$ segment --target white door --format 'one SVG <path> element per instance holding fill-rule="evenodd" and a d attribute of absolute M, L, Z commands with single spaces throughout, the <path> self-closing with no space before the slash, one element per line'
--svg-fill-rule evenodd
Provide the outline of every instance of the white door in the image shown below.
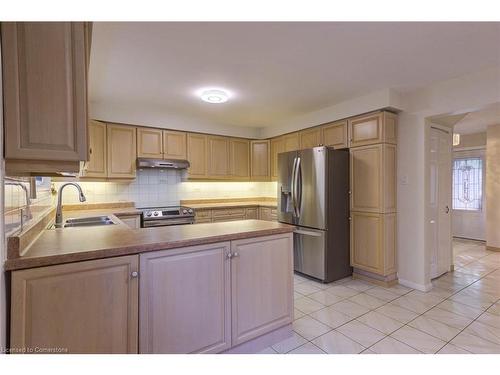
<path fill-rule="evenodd" d="M 485 153 L 484 149 L 476 149 L 478 150 L 456 151 L 453 154 L 453 203 L 452 226 L 452 233 L 454 237 L 482 240 L 486 240 L 485 225 L 486 221 L 484 205 L 485 193 L 484 194 L 485 180 Z"/>
<path fill-rule="evenodd" d="M 430 233 L 431 269 L 431 278 L 435 278 L 449 271 L 452 263 L 451 228 L 451 182 L 452 178 L 451 157 L 452 152 L 451 147 L 451 131 L 435 127 L 431 127 L 430 136 L 430 151 L 429 155 L 430 173 L 429 216 L 430 223 L 429 227 Z"/>

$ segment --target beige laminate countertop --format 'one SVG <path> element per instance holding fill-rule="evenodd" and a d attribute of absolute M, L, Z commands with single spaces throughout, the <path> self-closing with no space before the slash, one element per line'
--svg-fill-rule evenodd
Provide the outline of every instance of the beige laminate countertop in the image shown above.
<path fill-rule="evenodd" d="M 213 209 L 222 208 L 243 207 L 255 207 L 260 206 L 264 207 L 277 208 L 277 202 L 263 201 L 242 201 L 240 202 L 223 202 L 205 203 L 201 203 L 185 204 L 194 209 Z"/>
<path fill-rule="evenodd" d="M 118 220 L 118 224 L 99 227 L 91 227 L 69 228 L 53 230 L 44 230 L 40 235 L 26 250 L 23 255 L 18 258 L 7 259 L 5 263 L 5 270 L 14 270 L 103 258 L 141 253 L 150 251 L 170 249 L 240 239 L 292 232 L 295 227 L 275 222 L 256 220 L 248 220 L 225 222 L 135 229 L 130 228 Z M 133 208 L 113 209 L 104 209 L 64 212 L 65 218 L 83 216 L 94 216 L 98 214 L 105 214 L 113 216 L 136 214 L 137 210 Z"/>

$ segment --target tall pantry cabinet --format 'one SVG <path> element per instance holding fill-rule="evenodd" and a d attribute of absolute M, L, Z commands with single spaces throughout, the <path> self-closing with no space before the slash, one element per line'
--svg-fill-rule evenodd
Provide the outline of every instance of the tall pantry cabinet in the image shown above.
<path fill-rule="evenodd" d="M 348 126 L 351 161 L 350 175 L 351 193 L 350 201 L 351 217 L 351 262 L 355 276 L 385 283 L 390 283 L 396 280 L 396 156 L 397 130 L 397 116 L 389 112 L 378 112 L 353 118 L 348 121 Z"/>

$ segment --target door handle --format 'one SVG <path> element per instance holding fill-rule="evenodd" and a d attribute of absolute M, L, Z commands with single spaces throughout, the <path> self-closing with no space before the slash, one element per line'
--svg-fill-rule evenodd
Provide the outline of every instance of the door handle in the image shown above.
<path fill-rule="evenodd" d="M 298 193 L 300 189 L 300 196 L 302 193 L 301 188 L 302 190 L 301 182 L 299 179 L 300 170 L 301 158 L 297 156 L 297 161 L 295 169 L 296 169 L 295 174 L 295 179 L 294 183 L 295 189 L 295 201 L 296 217 L 298 218 L 300 215 L 301 198 Z M 300 183 L 300 188 L 299 185 L 299 181 Z"/>
<path fill-rule="evenodd" d="M 292 171 L 291 182 L 291 196 L 293 209 L 293 213 L 296 217 L 297 208 L 296 210 L 296 190 L 295 179 L 296 169 L 297 157 L 295 157 L 293 161 Z"/>
<path fill-rule="evenodd" d="M 445 211 L 447 214 L 451 211 L 450 210 L 449 206 L 447 206 L 445 207 Z"/>
<path fill-rule="evenodd" d="M 294 233 L 305 235 L 307 235 L 317 237 L 321 237 L 321 234 L 316 232 L 304 230 L 299 229 L 295 229 L 297 230 L 294 230 Z"/>

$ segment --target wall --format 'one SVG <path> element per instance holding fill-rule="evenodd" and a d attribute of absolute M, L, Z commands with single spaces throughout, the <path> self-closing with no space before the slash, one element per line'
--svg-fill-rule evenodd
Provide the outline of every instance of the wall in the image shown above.
<path fill-rule="evenodd" d="M 453 146 L 453 150 L 455 151 L 466 148 L 476 148 L 485 147 L 486 145 L 486 132 L 482 132 L 478 133 L 466 134 L 461 134 L 460 137 L 460 144 L 456 146 Z"/>
<path fill-rule="evenodd" d="M 486 158 L 486 243 L 488 247 L 493 247 L 500 250 L 500 177 L 500 125 L 488 126 L 487 133 Z"/>
<path fill-rule="evenodd" d="M 6 292 L 5 273 L 3 267 L 4 262 L 6 258 L 6 246 L 4 230 L 4 215 L 0 215 L 0 348 L 6 348 L 6 337 L 7 333 L 6 326 L 6 307 L 7 305 Z M 3 112 L 2 81 L 1 44 L 0 46 L 0 154 L 3 155 Z M 0 164 L 0 207 L 4 207 L 3 181 L 5 164 L 2 156 L 2 160 Z"/>

